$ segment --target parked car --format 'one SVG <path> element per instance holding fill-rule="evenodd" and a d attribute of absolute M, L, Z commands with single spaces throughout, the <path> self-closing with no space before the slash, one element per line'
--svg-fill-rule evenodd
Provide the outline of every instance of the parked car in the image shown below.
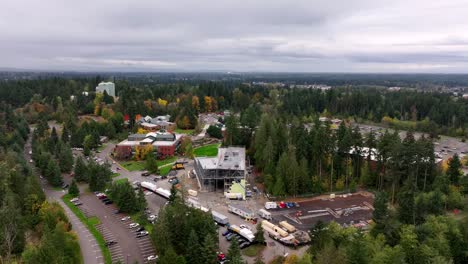
<path fill-rule="evenodd" d="M 122 218 L 121 217 L 121 221 L 126 221 L 130 219 L 130 216 L 126 216 Z"/>
<path fill-rule="evenodd" d="M 73 203 L 75 206 L 79 206 L 83 204 L 81 201 L 77 201 Z"/>
<path fill-rule="evenodd" d="M 108 199 L 107 201 L 103 203 L 106 205 L 113 204 L 113 201 L 109 200 Z"/>
<path fill-rule="evenodd" d="M 112 245 L 117 244 L 117 242 L 115 241 L 108 241 L 108 243 L 107 241 L 105 245 L 108 247 Z"/>
<path fill-rule="evenodd" d="M 146 171 L 142 173 L 141 176 L 145 176 L 145 177 L 150 175 L 150 173 Z"/>
<path fill-rule="evenodd" d="M 79 200 L 77 197 L 76 197 L 72 199 L 69 201 L 73 203 L 76 202 Z"/>
<path fill-rule="evenodd" d="M 155 182 L 163 179 L 162 176 L 159 175 L 157 176 L 153 179 Z"/>
<path fill-rule="evenodd" d="M 142 226 L 140 227 L 137 229 L 136 228 L 136 232 L 140 232 L 145 230 L 146 229 Z"/>
<path fill-rule="evenodd" d="M 155 215 L 151 215 L 146 219 L 149 221 L 153 221 L 158 217 Z"/>
<path fill-rule="evenodd" d="M 138 238 L 140 238 L 148 235 L 150 233 L 147 231 L 143 231 L 139 232 L 136 236 Z"/>
<path fill-rule="evenodd" d="M 231 233 L 230 230 L 227 230 L 223 232 L 222 235 L 225 236 L 226 236 Z"/>
<path fill-rule="evenodd" d="M 251 245 L 250 244 L 249 242 L 245 242 L 239 245 L 240 249 L 243 249 Z"/>
<path fill-rule="evenodd" d="M 147 261 L 154 261 L 158 259 L 158 256 L 156 255 L 151 255 L 147 257 Z"/>
<path fill-rule="evenodd" d="M 119 208 L 118 210 L 114 210 L 114 212 L 112 213 L 117 214 L 121 213 L 120 209 Z"/>
<path fill-rule="evenodd" d="M 62 189 L 65 189 L 69 187 L 69 184 L 65 183 L 62 184 Z"/>
<path fill-rule="evenodd" d="M 139 225 L 139 223 L 130 223 L 129 226 L 129 228 L 133 229 L 134 228 L 138 227 Z"/>

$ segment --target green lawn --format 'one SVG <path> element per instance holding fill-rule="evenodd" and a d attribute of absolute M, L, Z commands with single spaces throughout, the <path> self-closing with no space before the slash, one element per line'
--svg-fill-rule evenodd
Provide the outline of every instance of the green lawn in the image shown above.
<path fill-rule="evenodd" d="M 119 164 L 129 171 L 142 171 L 146 170 L 145 167 L 145 161 L 125 161 Z M 168 164 L 173 163 L 178 159 L 175 157 L 170 157 L 163 160 L 157 160 L 157 163 L 158 167 L 161 167 Z"/>
<path fill-rule="evenodd" d="M 177 128 L 174 132 L 180 134 L 184 134 L 191 135 L 194 131 L 194 129 L 188 129 L 186 130 Z"/>
<path fill-rule="evenodd" d="M 211 157 L 216 156 L 218 152 L 218 147 L 219 149 L 220 145 L 219 143 L 214 143 L 216 144 L 211 144 L 199 147 L 194 149 L 194 154 L 196 157 L 203 156 Z"/>
<path fill-rule="evenodd" d="M 254 257 L 258 255 L 258 252 L 262 252 L 265 247 L 264 245 L 259 244 L 255 244 L 242 250 L 242 254 L 249 257 Z"/>
<path fill-rule="evenodd" d="M 145 163 L 141 161 L 126 161 L 119 164 L 129 171 L 141 171 L 145 170 Z"/>
<path fill-rule="evenodd" d="M 120 176 L 120 174 L 118 173 L 114 173 L 110 176 L 113 178 Z"/>
<path fill-rule="evenodd" d="M 122 179 L 118 179 L 113 182 L 117 184 L 126 182 L 129 180 L 126 178 L 120 178 Z"/>
<path fill-rule="evenodd" d="M 96 217 L 87 218 L 81 211 L 80 209 L 70 202 L 70 199 L 73 198 L 71 195 L 67 194 L 62 197 L 63 201 L 88 229 L 95 238 L 102 252 L 106 264 L 111 264 L 112 262 L 111 255 L 109 249 L 105 245 L 105 241 L 101 233 L 96 229 L 95 225 L 100 223 L 100 220 Z"/>
<path fill-rule="evenodd" d="M 168 174 L 171 169 L 172 166 L 170 165 L 166 165 L 168 166 L 161 167 L 159 170 L 159 174 L 163 176 Z"/>

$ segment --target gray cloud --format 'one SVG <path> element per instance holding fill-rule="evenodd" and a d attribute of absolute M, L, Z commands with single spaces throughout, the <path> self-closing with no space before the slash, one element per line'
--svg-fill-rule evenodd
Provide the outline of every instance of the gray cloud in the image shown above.
<path fill-rule="evenodd" d="M 323 1 L 319 0 L 281 1 L 262 0 L 252 1 L 177 0 L 173 1 L 145 0 L 93 0 L 72 1 L 50 0 L 3 0 L 1 5 L 0 14 L 0 67 L 7 67 L 50 70 L 118 70 L 123 71 L 194 70 L 258 71 L 341 72 L 406 72 L 410 71 L 439 72 L 466 72 L 468 68 L 468 21 L 465 14 L 468 4 L 462 0 L 441 1 L 401 0 L 383 2 L 368 0 L 344 1 Z"/>

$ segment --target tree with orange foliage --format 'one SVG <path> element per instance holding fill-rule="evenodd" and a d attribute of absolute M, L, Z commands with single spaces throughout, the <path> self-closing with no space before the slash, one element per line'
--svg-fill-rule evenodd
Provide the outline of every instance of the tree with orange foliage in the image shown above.
<path fill-rule="evenodd" d="M 185 129 L 189 129 L 190 127 L 190 121 L 189 117 L 185 115 L 182 120 L 182 127 Z"/>

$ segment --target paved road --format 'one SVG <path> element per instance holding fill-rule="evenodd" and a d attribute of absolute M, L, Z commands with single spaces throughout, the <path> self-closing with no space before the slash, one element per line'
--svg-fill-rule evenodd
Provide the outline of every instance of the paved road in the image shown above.
<path fill-rule="evenodd" d="M 49 185 L 45 179 L 40 179 L 41 185 L 46 196 L 49 201 L 57 201 L 64 209 L 72 225 L 73 230 L 77 233 L 81 250 L 82 257 L 85 264 L 99 264 L 104 263 L 103 257 L 100 249 L 95 240 L 93 236 L 85 226 L 81 222 L 69 208 L 65 204 L 61 199 L 61 197 L 64 193 L 64 191 L 56 191 Z M 24 155 L 26 160 L 30 160 L 31 158 L 29 154 L 31 147 L 31 135 L 25 145 L 24 151 Z"/>

